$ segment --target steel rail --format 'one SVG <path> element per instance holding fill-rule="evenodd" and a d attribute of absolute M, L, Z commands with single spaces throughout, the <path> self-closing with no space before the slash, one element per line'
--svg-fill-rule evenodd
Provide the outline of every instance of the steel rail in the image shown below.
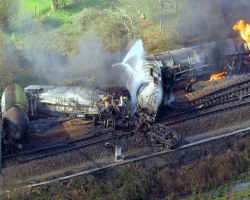
<path fill-rule="evenodd" d="M 28 150 L 13 154 L 9 154 L 1 157 L 4 159 L 11 158 L 15 158 L 19 156 L 35 153 L 43 151 L 55 149 L 63 147 L 68 146 L 73 143 L 78 142 L 80 142 L 97 137 L 101 136 L 97 134 L 96 135 L 94 131 L 90 131 L 86 133 L 85 132 L 85 136 L 87 134 L 94 133 L 93 135 L 85 137 L 82 137 L 77 139 L 73 139 L 70 141 L 65 142 L 58 144 L 46 147 L 37 148 L 37 149 Z"/>
<path fill-rule="evenodd" d="M 58 154 L 63 153 L 65 152 L 74 150 L 82 148 L 93 145 L 98 144 L 104 142 L 110 141 L 111 140 L 116 138 L 109 138 L 107 139 L 101 140 L 93 142 L 90 143 L 77 146 L 64 149 L 49 153 L 37 156 L 32 157 L 25 159 L 18 158 L 19 161 L 18 162 L 19 164 L 24 163 L 26 163 L 30 161 L 41 159 L 46 157 L 58 155 Z"/>
<path fill-rule="evenodd" d="M 246 80 L 248 81 L 245 81 L 231 85 L 225 88 L 220 89 L 207 94 L 195 99 L 189 101 L 183 102 L 173 102 L 169 107 L 176 109 L 187 109 L 189 110 L 195 107 L 197 107 L 203 104 L 211 104 L 209 105 L 215 104 L 218 102 L 224 101 L 229 99 L 233 96 L 239 96 L 243 93 L 246 93 L 246 91 L 250 90 L 250 80 Z"/>
<path fill-rule="evenodd" d="M 236 108 L 238 109 L 240 107 L 244 107 L 248 105 L 250 105 L 250 101 L 249 101 L 235 105 L 230 106 L 218 109 L 207 112 L 201 113 L 186 117 L 181 119 L 175 120 L 171 122 L 164 123 L 164 120 L 160 121 L 161 122 L 166 126 L 168 126 L 180 123 L 185 121 L 190 120 L 201 117 L 203 117 L 207 115 L 216 114 L 214 113 L 222 112 L 228 110 L 236 109 Z M 235 100 L 230 101 L 226 102 L 227 103 L 231 103 Z M 182 117 L 184 114 L 188 114 L 188 112 L 184 113 L 182 113 Z M 202 111 L 198 109 L 197 109 L 196 111 Z M 249 95 L 246 96 L 249 98 Z M 192 112 L 194 112 L 193 110 Z"/>
<path fill-rule="evenodd" d="M 105 170 L 114 167 L 124 165 L 129 163 L 134 162 L 161 155 L 165 154 L 169 154 L 173 152 L 178 151 L 192 147 L 202 144 L 214 141 L 220 139 L 228 137 L 236 136 L 237 134 L 242 133 L 248 132 L 250 131 L 250 127 L 248 128 L 242 129 L 235 131 L 227 133 L 209 138 L 204 139 L 191 143 L 180 146 L 173 150 L 165 150 L 158 152 L 142 156 L 139 157 L 126 160 L 122 160 L 118 162 L 112 163 L 108 165 L 100 167 L 95 168 L 77 173 L 66 176 L 61 177 L 38 183 L 32 184 L 28 184 L 28 185 L 17 188 L 16 189 L 16 190 L 20 189 L 24 189 L 36 187 L 41 186 L 52 183 L 61 181 L 68 180 L 68 179 L 84 175 L 99 171 Z"/>

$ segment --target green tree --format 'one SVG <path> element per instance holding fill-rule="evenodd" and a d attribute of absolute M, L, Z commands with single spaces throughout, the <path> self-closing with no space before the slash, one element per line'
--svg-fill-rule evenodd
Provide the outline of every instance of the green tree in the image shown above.
<path fill-rule="evenodd" d="M 9 1 L 1 0 L 0 1 L 0 23 L 3 24 L 5 20 L 6 16 L 6 10 L 8 2 Z"/>
<path fill-rule="evenodd" d="M 8 25 L 11 18 L 15 18 L 18 12 L 19 8 L 19 0 L 7 0 L 9 1 L 4 0 L 0 0 L 0 24 L 3 25 Z"/>
<path fill-rule="evenodd" d="M 1 70 L 0 79 L 0 91 L 3 91 L 6 86 L 12 82 L 15 76 L 14 73 L 15 70 L 13 70 L 10 62 L 9 61 L 13 58 L 8 57 L 14 55 L 9 52 L 9 47 L 7 41 L 7 39 L 4 34 L 0 30 L 0 72 Z M 12 57 L 14 58 L 14 56 Z M 15 59 L 12 61 L 14 61 Z"/>
<path fill-rule="evenodd" d="M 51 10 L 52 12 L 56 12 L 57 9 L 58 11 L 58 0 L 51 0 Z"/>

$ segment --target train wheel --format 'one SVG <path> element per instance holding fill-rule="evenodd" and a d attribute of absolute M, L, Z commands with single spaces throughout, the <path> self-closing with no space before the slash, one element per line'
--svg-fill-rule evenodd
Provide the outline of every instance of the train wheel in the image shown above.
<path fill-rule="evenodd" d="M 171 148 L 168 144 L 164 143 L 163 142 L 161 149 L 164 150 L 170 150 Z"/>
<path fill-rule="evenodd" d="M 242 60 L 237 58 L 231 57 L 233 58 L 228 58 L 227 62 L 226 62 L 228 74 L 230 76 L 241 74 L 242 64 Z"/>

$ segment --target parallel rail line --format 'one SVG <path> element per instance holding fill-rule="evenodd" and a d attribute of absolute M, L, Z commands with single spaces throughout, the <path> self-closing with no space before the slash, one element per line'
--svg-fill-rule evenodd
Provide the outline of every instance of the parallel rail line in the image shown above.
<path fill-rule="evenodd" d="M 166 117 L 159 120 L 159 122 L 163 123 L 166 126 L 168 126 L 180 123 L 185 121 L 190 120 L 197 118 L 206 116 L 217 113 L 222 112 L 229 110 L 237 109 L 245 107 L 250 105 L 250 101 L 249 100 L 246 102 L 240 103 L 242 102 L 235 104 L 237 105 L 232 105 L 232 103 L 240 101 L 236 98 L 235 98 L 219 104 L 217 105 L 221 105 L 222 108 L 221 108 L 214 110 L 215 109 L 210 110 L 211 108 L 212 107 L 207 107 L 203 108 L 195 109 L 191 111 L 188 111 L 172 115 Z M 248 99 L 250 99 L 250 95 L 243 96 L 241 100 Z M 229 106 L 227 105 L 225 104 L 229 104 Z"/>
<path fill-rule="evenodd" d="M 34 149 L 24 151 L 13 154 L 10 154 L 2 156 L 3 159 L 14 157 L 16 157 L 22 155 L 33 153 L 34 153 L 47 150 L 55 149 L 61 147 L 66 146 L 72 143 L 80 141 L 84 141 L 84 140 L 93 138 L 99 136 L 97 135 L 93 135 L 89 136 L 76 139 L 70 140 L 72 141 L 65 142 L 58 144 L 45 147 Z M 90 132 L 85 133 L 85 135 L 88 134 L 93 133 L 93 131 L 88 131 Z"/>
<path fill-rule="evenodd" d="M 205 107 L 217 105 L 219 103 L 229 100 L 233 98 L 240 97 L 250 93 L 250 80 L 247 80 L 242 82 L 231 85 L 225 88 L 214 91 L 205 95 L 203 95 L 193 100 L 188 101 L 184 102 L 173 102 L 170 104 L 170 108 L 171 107 L 178 110 L 178 109 L 183 110 L 191 110 L 198 107 L 203 106 L 207 106 Z"/>
<path fill-rule="evenodd" d="M 17 188 L 18 189 L 32 188 L 56 182 L 67 180 L 71 178 L 72 178 L 88 174 L 95 172 L 104 170 L 118 166 L 124 165 L 129 163 L 134 162 L 161 155 L 166 154 L 172 153 L 173 152 L 178 151 L 192 147 L 202 144 L 210 142 L 221 139 L 223 138 L 236 136 L 237 134 L 248 133 L 249 133 L 250 129 L 250 127 L 248 128 L 242 129 L 235 131 L 216 136 L 209 138 L 204 139 L 191 143 L 180 146 L 175 149 L 171 150 L 164 150 L 159 152 L 153 153 L 135 158 L 130 159 L 126 160 L 122 160 L 118 162 L 112 163 L 108 165 L 100 167 L 95 168 L 77 173 L 66 176 L 64 176 L 46 181 L 34 184 L 28 184 L 28 185 Z"/>
<path fill-rule="evenodd" d="M 101 140 L 96 141 L 71 147 L 68 147 L 77 143 L 87 141 L 101 136 L 105 136 L 105 134 L 97 134 L 93 131 L 91 131 L 85 134 L 87 134 L 93 133 L 93 134 L 89 136 L 71 140 L 72 141 L 65 142 L 58 144 L 46 147 L 38 148 L 39 149 L 28 150 L 14 154 L 10 154 L 8 155 L 2 156 L 3 161 L 5 161 L 7 159 L 17 159 L 19 164 L 20 163 L 28 162 L 30 161 L 44 158 L 50 156 L 56 155 L 64 152 L 73 150 L 96 144 L 103 142 L 110 141 L 108 140 L 114 139 L 114 137 L 106 136 L 110 138 L 108 138 Z M 44 152 L 49 151 L 47 150 L 52 151 L 52 152 L 39 155 L 31 157 L 26 158 L 24 157 L 30 155 L 35 154 L 40 152 Z"/>
<path fill-rule="evenodd" d="M 249 102 L 241 103 L 237 103 L 249 99 L 250 95 L 250 79 L 245 81 L 241 82 L 213 92 L 193 100 L 185 102 L 174 102 L 169 106 L 175 110 L 173 111 L 178 113 L 163 116 L 157 120 L 165 125 L 171 125 L 196 118 L 224 111 L 229 109 L 233 109 L 249 105 Z M 219 106 L 224 108 L 219 108 L 211 111 L 211 108 L 215 108 Z M 232 104 L 236 102 L 236 105 L 232 105 Z"/>
<path fill-rule="evenodd" d="M 93 142 L 89 142 L 91 143 L 76 146 L 67 148 L 53 152 L 37 156 L 31 157 L 25 159 L 25 158 L 23 159 L 19 157 L 20 158 L 16 158 L 19 160 L 19 163 L 25 163 L 31 161 L 40 159 L 51 156 L 54 156 L 61 153 L 65 153 L 65 152 L 74 150 L 82 148 L 93 145 L 109 141 L 115 138 L 109 138 L 107 139 L 101 140 Z"/>

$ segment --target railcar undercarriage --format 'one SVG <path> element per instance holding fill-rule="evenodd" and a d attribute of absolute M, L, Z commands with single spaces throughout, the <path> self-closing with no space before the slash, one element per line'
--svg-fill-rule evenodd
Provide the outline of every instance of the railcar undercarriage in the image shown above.
<path fill-rule="evenodd" d="M 235 55 L 230 55 L 226 56 L 226 60 L 227 72 L 228 76 L 230 76 L 242 74 L 248 73 L 250 68 L 250 59 L 249 54 L 250 56 L 250 51 L 246 51 L 248 52 L 233 54 Z"/>

